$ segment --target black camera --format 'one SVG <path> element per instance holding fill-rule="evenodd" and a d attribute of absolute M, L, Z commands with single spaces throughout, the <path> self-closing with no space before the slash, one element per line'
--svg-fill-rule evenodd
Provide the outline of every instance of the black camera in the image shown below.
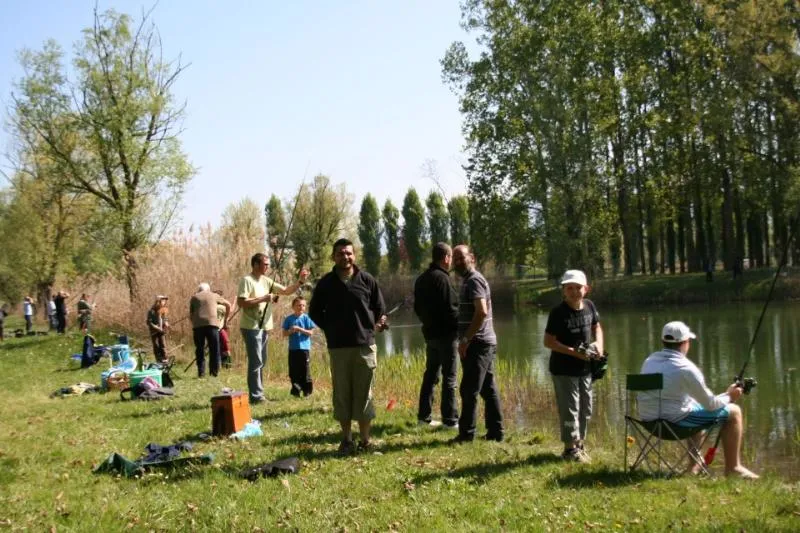
<path fill-rule="evenodd" d="M 599 353 L 595 344 L 588 344 L 584 342 L 581 342 L 576 349 L 580 353 L 587 355 L 590 359 L 590 369 L 593 381 L 603 378 L 607 371 L 608 367 L 608 355 L 607 351 L 602 354 Z"/>
<path fill-rule="evenodd" d="M 757 387 L 757 379 L 750 377 L 744 378 L 740 378 L 736 377 L 734 381 L 736 385 L 743 389 L 743 394 L 749 394 L 753 388 Z"/>

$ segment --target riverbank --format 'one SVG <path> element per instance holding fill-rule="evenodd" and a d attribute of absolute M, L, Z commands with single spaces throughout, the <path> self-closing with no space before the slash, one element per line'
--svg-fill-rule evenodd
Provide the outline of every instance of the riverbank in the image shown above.
<path fill-rule="evenodd" d="M 800 512 L 799 485 L 769 475 L 755 484 L 721 477 L 662 479 L 623 474 L 621 438 L 597 438 L 590 443 L 593 465 L 565 464 L 557 458 L 561 448 L 548 424 L 540 428 L 518 428 L 510 411 L 508 439 L 502 443 L 482 442 L 454 447 L 446 444 L 452 433 L 416 426 L 416 389 L 422 368 L 417 358 L 381 358 L 376 385 L 375 453 L 345 458 L 335 457 L 339 432 L 330 412 L 330 391 L 325 358 L 314 352 L 315 395 L 301 400 L 290 397 L 285 376 L 285 354 L 282 343 L 273 343 L 266 403 L 253 408 L 253 416 L 261 421 L 265 436 L 238 442 L 216 439 L 195 444 L 194 452 L 215 454 L 212 465 L 151 474 L 135 480 L 91 472 L 112 451 L 136 459 L 149 441 L 166 445 L 210 430 L 209 398 L 226 386 L 240 390 L 246 387 L 243 367 L 224 372 L 220 377 L 200 380 L 176 366 L 176 397 L 158 402 L 121 402 L 116 393 L 57 399 L 48 397 L 55 389 L 81 381 L 97 382 L 101 368 L 69 371 L 66 357 L 80 345 L 80 336 L 74 331 L 66 336 L 29 337 L 7 340 L 0 348 L 0 524 L 11 530 L 262 531 L 284 528 L 301 531 L 412 530 L 450 531 L 468 529 L 516 530 L 611 529 L 650 530 L 795 530 Z M 236 475 L 245 468 L 290 455 L 301 459 L 301 474 L 249 483 Z M 536 401 L 524 387 L 514 388 L 511 371 L 501 365 L 498 371 L 504 403 L 510 408 Z"/>
<path fill-rule="evenodd" d="M 603 307 L 616 306 L 704 304 L 725 303 L 741 301 L 762 302 L 766 299 L 775 274 L 775 269 L 755 269 L 746 271 L 735 280 L 730 272 L 714 272 L 713 281 L 707 281 L 705 273 L 666 275 L 639 275 L 590 281 L 592 288 L 589 298 Z M 518 302 L 523 305 L 532 305 L 549 309 L 561 301 L 561 293 L 554 280 L 524 280 L 516 283 Z M 800 270 L 793 268 L 779 275 L 772 298 L 775 301 L 800 300 Z"/>

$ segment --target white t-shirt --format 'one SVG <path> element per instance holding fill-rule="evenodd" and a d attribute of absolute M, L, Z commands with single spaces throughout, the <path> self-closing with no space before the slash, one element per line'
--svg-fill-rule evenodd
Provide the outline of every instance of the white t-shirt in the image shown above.
<path fill-rule="evenodd" d="M 27 301 L 26 300 L 23 304 L 24 314 L 26 316 L 32 316 L 33 314 L 33 307 L 31 302 Z"/>
<path fill-rule="evenodd" d="M 710 411 L 718 409 L 730 403 L 728 392 L 716 395 L 706 386 L 704 377 L 696 365 L 679 351 L 668 349 L 664 349 L 650 355 L 642 366 L 641 373 L 646 374 L 661 373 L 663 377 L 663 389 L 661 393 L 661 410 L 660 417 L 671 422 L 676 422 L 684 418 L 699 405 Z M 637 395 L 639 415 L 644 420 L 653 420 L 659 418 L 659 392 L 641 392 Z"/>

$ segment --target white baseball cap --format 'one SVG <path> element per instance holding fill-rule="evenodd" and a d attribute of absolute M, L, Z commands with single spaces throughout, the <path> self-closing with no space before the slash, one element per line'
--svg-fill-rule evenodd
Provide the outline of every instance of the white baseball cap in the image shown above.
<path fill-rule="evenodd" d="M 674 321 L 665 324 L 662 330 L 662 341 L 673 343 L 678 342 L 682 342 L 689 339 L 696 339 L 696 336 L 684 322 L 680 321 Z"/>
<path fill-rule="evenodd" d="M 562 285 L 570 283 L 575 283 L 584 286 L 588 285 L 586 276 L 584 272 L 580 270 L 567 270 L 564 274 L 560 282 L 561 286 Z"/>

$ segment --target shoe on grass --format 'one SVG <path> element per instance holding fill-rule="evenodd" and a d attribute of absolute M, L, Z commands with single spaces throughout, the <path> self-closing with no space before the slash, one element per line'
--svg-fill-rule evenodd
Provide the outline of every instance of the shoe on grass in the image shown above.
<path fill-rule="evenodd" d="M 356 453 L 371 453 L 375 451 L 375 445 L 370 441 L 360 441 L 357 446 Z"/>
<path fill-rule="evenodd" d="M 427 426 L 433 428 L 434 428 L 438 427 L 442 425 L 441 421 L 430 419 L 432 420 L 426 421 L 428 420 L 418 420 L 418 425 L 421 426 Z"/>
<path fill-rule="evenodd" d="M 567 461 L 582 463 L 586 464 L 591 462 L 591 460 L 587 454 L 581 449 L 577 447 L 573 447 L 564 450 L 561 457 Z"/>
<path fill-rule="evenodd" d="M 343 457 L 353 455 L 355 452 L 355 446 L 353 440 L 342 440 L 336 452 L 338 456 Z"/>

